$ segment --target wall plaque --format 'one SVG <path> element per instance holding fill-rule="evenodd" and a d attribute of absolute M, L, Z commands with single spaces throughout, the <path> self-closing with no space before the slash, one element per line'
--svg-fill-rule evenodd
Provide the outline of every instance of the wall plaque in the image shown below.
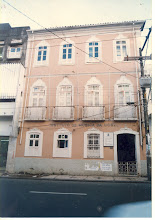
<path fill-rule="evenodd" d="M 114 145 L 113 141 L 114 143 L 113 138 L 113 133 L 111 132 L 104 132 L 104 146 L 112 146 Z"/>

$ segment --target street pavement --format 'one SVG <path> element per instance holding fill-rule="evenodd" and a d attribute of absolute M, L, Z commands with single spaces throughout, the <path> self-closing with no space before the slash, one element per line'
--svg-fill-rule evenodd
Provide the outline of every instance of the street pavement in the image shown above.
<path fill-rule="evenodd" d="M 96 176 L 94 181 L 93 177 L 89 177 L 89 181 L 81 180 L 79 176 L 76 180 L 76 177 L 67 177 L 62 175 L 63 179 L 60 179 L 60 176 L 52 176 L 52 179 L 46 176 L 42 177 L 28 176 L 24 178 L 16 175 L 15 178 L 6 176 L 1 176 L 0 181 L 0 204 L 1 202 L 0 211 L 0 216 L 3 217 L 104 217 L 104 215 L 109 208 L 120 204 L 124 204 L 142 201 L 151 201 L 151 183 L 148 181 L 114 181 L 106 180 L 98 181 Z M 141 218 L 140 214 L 142 213 L 138 213 Z M 69 180 L 66 178 L 71 178 Z"/>

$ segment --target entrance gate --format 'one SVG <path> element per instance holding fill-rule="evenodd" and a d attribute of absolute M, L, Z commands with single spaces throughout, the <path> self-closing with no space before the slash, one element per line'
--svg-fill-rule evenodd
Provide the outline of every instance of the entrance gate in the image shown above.
<path fill-rule="evenodd" d="M 137 164 L 135 156 L 135 135 L 126 133 L 127 134 L 118 134 L 117 137 L 117 146 L 118 164 L 118 172 L 119 174 L 128 175 L 137 175 Z"/>

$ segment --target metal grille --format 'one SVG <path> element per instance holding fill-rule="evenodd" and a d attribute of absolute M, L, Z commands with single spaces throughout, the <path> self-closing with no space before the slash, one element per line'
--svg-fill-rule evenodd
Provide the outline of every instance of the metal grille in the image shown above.
<path fill-rule="evenodd" d="M 133 162 L 119 162 L 118 165 L 119 174 L 133 175 L 137 175 L 137 163 L 132 161 Z"/>

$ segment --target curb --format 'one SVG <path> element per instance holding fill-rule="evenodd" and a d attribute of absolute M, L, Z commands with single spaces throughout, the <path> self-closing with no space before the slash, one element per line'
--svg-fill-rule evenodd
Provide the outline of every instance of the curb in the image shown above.
<path fill-rule="evenodd" d="M 93 178 L 95 179 L 90 179 L 86 177 L 82 178 L 78 179 L 80 178 L 69 177 L 71 178 L 61 178 L 57 177 L 60 175 L 55 175 L 57 176 L 52 178 L 44 177 L 40 177 L 33 175 L 35 176 L 20 176 L 14 175 L 16 176 L 12 175 L 11 176 L 5 175 L 1 175 L 0 178 L 11 179 L 22 179 L 39 180 L 56 181 L 72 181 L 89 182 L 105 182 L 109 183 L 107 182 L 120 183 L 150 183 L 151 185 L 151 181 L 147 180 L 142 180 L 128 179 L 130 180 L 124 179 L 123 181 L 122 177 L 119 181 L 117 178 L 116 180 L 114 176 L 113 179 L 101 179 Z"/>

